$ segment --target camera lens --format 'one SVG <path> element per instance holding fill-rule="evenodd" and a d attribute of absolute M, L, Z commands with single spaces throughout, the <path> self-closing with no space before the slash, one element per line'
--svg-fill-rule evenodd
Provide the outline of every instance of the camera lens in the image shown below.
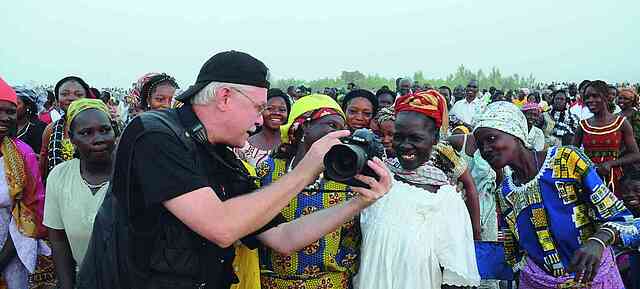
<path fill-rule="evenodd" d="M 342 145 L 337 145 L 330 149 L 326 155 L 324 160 L 327 177 L 338 182 L 345 182 L 361 172 L 366 162 L 367 158 L 366 152 L 360 147 L 356 145 L 340 144 Z"/>

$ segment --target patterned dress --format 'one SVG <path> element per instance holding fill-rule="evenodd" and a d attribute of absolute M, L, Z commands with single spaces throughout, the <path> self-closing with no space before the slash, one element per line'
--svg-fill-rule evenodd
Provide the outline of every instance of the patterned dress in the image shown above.
<path fill-rule="evenodd" d="M 616 198 L 598 176 L 589 158 L 573 147 L 554 147 L 549 150 L 541 170 L 535 178 L 522 186 L 515 186 L 510 173 L 506 174 L 499 200 L 504 220 L 509 228 L 505 242 L 505 253 L 507 262 L 518 267 L 525 267 L 520 275 L 521 288 L 570 288 L 556 286 L 572 284 L 573 276 L 567 273 L 567 267 L 576 250 L 593 234 L 599 225 L 628 222 L 632 217 L 631 213 L 624 207 L 623 202 Z M 620 276 L 610 255 L 610 250 L 605 250 L 601 267 L 593 283 L 594 288 L 622 288 L 614 286 L 621 284 Z"/>
<path fill-rule="evenodd" d="M 360 236 L 359 219 L 356 218 L 344 224 L 336 230 L 326 235 L 319 240 L 301 250 L 290 255 L 284 255 L 267 248 L 262 248 L 260 252 L 260 260 L 262 272 L 261 279 L 262 288 L 268 289 L 275 288 L 293 288 L 318 289 L 323 288 L 344 289 L 351 288 L 352 277 L 357 273 L 360 242 Z M 286 221 L 291 221 L 319 210 L 337 205 L 355 196 L 346 185 L 321 178 L 311 187 L 314 187 L 309 191 L 300 192 L 281 212 Z M 276 181 L 287 172 L 287 160 L 273 158 L 269 158 L 260 164 L 256 174 L 261 180 L 261 185 L 265 186 Z"/>
<path fill-rule="evenodd" d="M 584 151 L 594 164 L 599 164 L 620 158 L 623 145 L 623 134 L 620 129 L 625 120 L 625 117 L 618 116 L 613 123 L 602 127 L 595 127 L 588 124 L 587 120 L 580 121 L 580 126 L 583 132 L 582 140 L 582 144 Z M 607 176 L 601 176 L 605 181 L 610 190 L 614 192 L 620 198 L 620 193 L 617 189 L 619 180 L 622 176 L 623 172 L 621 167 L 613 167 Z"/>

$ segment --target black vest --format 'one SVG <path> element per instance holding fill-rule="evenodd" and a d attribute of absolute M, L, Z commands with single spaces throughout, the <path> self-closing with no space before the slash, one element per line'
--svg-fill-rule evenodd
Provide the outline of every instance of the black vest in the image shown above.
<path fill-rule="evenodd" d="M 136 199 L 140 196 L 132 190 L 132 158 L 136 141 L 139 137 L 150 132 L 170 134 L 179 139 L 184 148 L 196 159 L 199 165 L 210 165 L 212 157 L 216 165 L 214 169 L 212 187 L 218 194 L 219 199 L 223 200 L 252 191 L 256 188 L 242 165 L 227 149 L 216 149 L 212 144 L 206 149 L 192 139 L 193 131 L 184 128 L 180 113 L 174 109 L 143 113 L 125 129 L 118 147 L 113 177 L 105 199 L 96 217 L 89 247 L 78 278 L 78 288 L 114 289 L 171 288 L 229 288 L 231 284 L 237 282 L 233 269 L 234 248 L 221 248 L 192 231 L 163 207 L 157 217 L 157 225 L 150 228 L 137 228 L 132 222 L 136 213 L 144 209 Z"/>

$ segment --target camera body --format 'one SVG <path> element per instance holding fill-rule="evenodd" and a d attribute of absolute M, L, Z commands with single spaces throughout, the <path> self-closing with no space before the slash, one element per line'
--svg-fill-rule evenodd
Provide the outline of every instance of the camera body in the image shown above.
<path fill-rule="evenodd" d="M 327 179 L 346 184 L 355 187 L 361 187 L 370 188 L 366 184 L 354 178 L 356 175 L 360 174 L 379 179 L 379 176 L 368 166 L 367 161 L 377 157 L 384 160 L 385 154 L 385 150 L 383 145 L 378 136 L 368 129 L 357 129 L 347 138 L 341 139 L 342 144 L 333 146 L 327 153 L 324 158 L 324 162 L 325 170 L 324 175 Z"/>

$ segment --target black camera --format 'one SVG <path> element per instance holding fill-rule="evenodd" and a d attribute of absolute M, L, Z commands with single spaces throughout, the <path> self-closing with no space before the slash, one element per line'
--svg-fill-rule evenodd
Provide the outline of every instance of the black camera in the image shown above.
<path fill-rule="evenodd" d="M 354 178 L 356 175 L 361 174 L 379 179 L 379 176 L 367 165 L 367 161 L 376 157 L 383 159 L 385 155 L 385 150 L 383 145 L 378 136 L 368 129 L 357 129 L 347 138 L 341 139 L 342 144 L 333 146 L 327 153 L 324 158 L 324 163 L 325 169 L 324 176 L 328 179 L 356 187 L 363 187 L 368 188 L 369 186 L 362 182 Z"/>

